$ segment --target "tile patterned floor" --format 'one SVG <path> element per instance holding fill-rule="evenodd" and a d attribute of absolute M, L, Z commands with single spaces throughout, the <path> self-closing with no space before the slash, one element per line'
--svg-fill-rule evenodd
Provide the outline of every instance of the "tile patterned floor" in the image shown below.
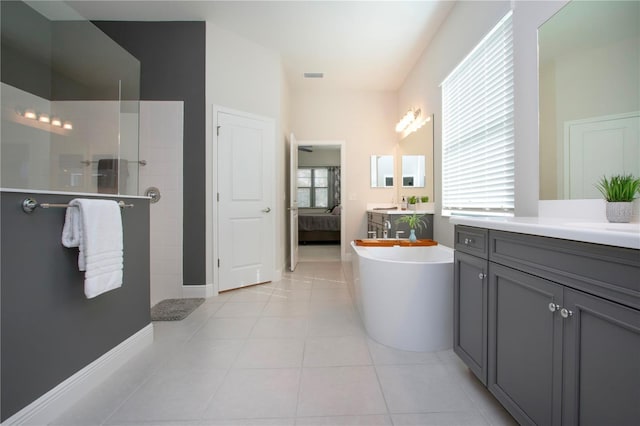
<path fill-rule="evenodd" d="M 303 262 L 320 261 L 339 261 L 341 257 L 341 248 L 340 244 L 314 244 L 311 243 L 307 244 L 303 244 L 299 245 L 298 250 L 299 261 Z"/>
<path fill-rule="evenodd" d="M 402 352 L 382 345 L 368 338 L 353 306 L 346 277 L 350 278 L 350 264 L 337 261 L 301 262 L 294 273 L 286 273 L 281 281 L 231 292 L 209 299 L 185 320 L 177 322 L 155 322 L 155 342 L 54 421 L 51 425 L 269 425 L 273 426 L 352 425 L 514 425 L 512 419 L 451 351 L 431 353 Z"/>

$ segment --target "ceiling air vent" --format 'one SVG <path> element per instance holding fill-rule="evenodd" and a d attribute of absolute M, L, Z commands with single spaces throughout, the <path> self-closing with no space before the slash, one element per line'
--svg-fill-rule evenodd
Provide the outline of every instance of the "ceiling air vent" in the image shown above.
<path fill-rule="evenodd" d="M 324 74 L 320 72 L 305 72 L 304 74 L 304 78 L 323 78 L 324 76 Z"/>

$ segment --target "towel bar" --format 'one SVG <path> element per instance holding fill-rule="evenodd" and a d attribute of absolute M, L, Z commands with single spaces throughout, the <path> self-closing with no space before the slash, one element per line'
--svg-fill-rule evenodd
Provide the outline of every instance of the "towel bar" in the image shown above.
<path fill-rule="evenodd" d="M 142 166 L 146 166 L 148 161 L 144 160 L 135 161 L 131 160 L 124 160 L 128 163 L 137 163 Z M 94 160 L 95 161 L 85 160 L 81 160 L 80 163 L 86 166 L 88 166 L 92 164 L 93 163 L 98 163 L 98 161 Z"/>
<path fill-rule="evenodd" d="M 32 213 L 35 209 L 39 207 L 44 209 L 53 208 L 58 208 L 77 207 L 75 206 L 69 206 L 68 204 L 46 203 L 38 203 L 35 199 L 31 198 L 25 198 L 22 203 L 22 208 L 25 213 Z M 118 202 L 119 208 L 129 208 L 134 207 L 134 204 L 127 204 L 122 200 Z"/>

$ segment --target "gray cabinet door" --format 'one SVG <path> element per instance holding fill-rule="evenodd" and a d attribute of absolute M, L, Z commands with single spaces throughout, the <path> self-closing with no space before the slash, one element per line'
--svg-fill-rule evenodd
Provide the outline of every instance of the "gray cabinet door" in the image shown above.
<path fill-rule="evenodd" d="M 563 305 L 571 315 L 564 319 L 563 416 L 563 425 L 640 425 L 640 311 L 574 290 L 565 289 Z"/>
<path fill-rule="evenodd" d="M 520 424 L 553 425 L 560 425 L 561 418 L 562 342 L 562 318 L 557 311 L 551 312 L 549 304 L 562 305 L 562 286 L 540 278 L 496 264 L 491 263 L 489 267 L 489 307 L 488 388 Z"/>
<path fill-rule="evenodd" d="M 487 274 L 488 262 L 486 260 L 456 251 L 454 258 L 454 351 L 480 380 L 483 384 L 487 383 Z"/>

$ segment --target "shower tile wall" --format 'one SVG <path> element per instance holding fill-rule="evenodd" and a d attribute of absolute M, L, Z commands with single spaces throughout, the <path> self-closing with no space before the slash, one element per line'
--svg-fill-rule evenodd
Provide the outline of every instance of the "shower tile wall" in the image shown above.
<path fill-rule="evenodd" d="M 148 187 L 157 187 L 162 195 L 160 201 L 150 205 L 150 292 L 151 306 L 164 299 L 182 297 L 183 265 L 182 259 L 183 233 L 182 221 L 183 213 L 183 102 L 171 101 L 140 101 L 140 160 L 146 160 L 146 165 L 140 167 L 139 184 L 139 192 L 142 196 Z"/>

